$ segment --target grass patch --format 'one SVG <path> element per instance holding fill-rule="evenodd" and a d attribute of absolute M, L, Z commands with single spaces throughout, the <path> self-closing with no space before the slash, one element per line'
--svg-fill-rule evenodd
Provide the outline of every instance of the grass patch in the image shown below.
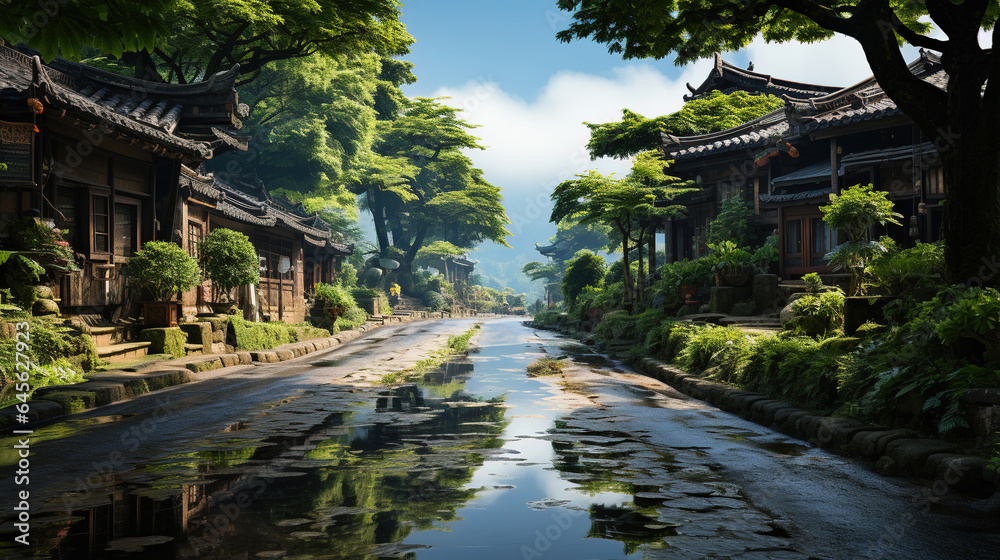
<path fill-rule="evenodd" d="M 411 368 L 388 373 L 380 378 L 379 383 L 385 385 L 391 385 L 408 381 L 413 381 L 416 377 L 438 369 L 441 365 L 453 356 L 460 354 L 467 354 L 470 340 L 481 329 L 481 324 L 477 323 L 471 329 L 460 335 L 450 336 L 444 348 L 433 353 L 427 358 L 419 361 Z"/>
<path fill-rule="evenodd" d="M 538 376 L 562 374 L 563 371 L 567 364 L 565 360 L 551 357 L 545 357 L 531 363 L 527 367 L 527 372 L 529 377 L 534 377 Z"/>

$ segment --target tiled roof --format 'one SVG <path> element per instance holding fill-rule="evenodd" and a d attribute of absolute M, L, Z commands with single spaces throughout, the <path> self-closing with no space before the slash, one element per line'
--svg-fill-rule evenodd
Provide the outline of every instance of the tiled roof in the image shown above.
<path fill-rule="evenodd" d="M 684 100 L 688 101 L 705 95 L 714 90 L 719 90 L 726 94 L 732 91 L 745 91 L 755 93 L 771 94 L 779 97 L 786 96 L 797 99 L 806 99 L 831 93 L 841 90 L 841 86 L 830 86 L 804 83 L 780 79 L 748 69 L 743 69 L 723 60 L 720 54 L 716 53 L 714 67 L 701 85 L 696 88 L 686 83 L 691 95 L 684 95 Z"/>
<path fill-rule="evenodd" d="M 759 194 L 759 201 L 763 204 L 778 204 L 787 202 L 807 200 L 827 196 L 833 191 L 831 187 L 824 188 L 786 194 Z"/>
<path fill-rule="evenodd" d="M 710 153 L 723 153 L 770 145 L 788 134 L 789 128 L 783 107 L 745 124 L 727 130 L 703 135 L 686 137 L 677 137 L 661 133 L 664 151 L 675 161 L 691 159 Z"/>
<path fill-rule="evenodd" d="M 826 95 L 807 99 L 797 99 L 785 96 L 785 107 L 742 125 L 724 131 L 700 136 L 678 137 L 662 134 L 663 149 L 667 156 L 678 162 L 697 158 L 710 154 L 717 154 L 772 145 L 786 137 L 814 132 L 823 129 L 904 115 L 872 77 L 857 84 Z M 947 76 L 941 68 L 940 59 L 932 53 L 921 51 L 921 57 L 909 65 L 911 71 L 926 81 L 942 88 L 947 85 Z"/>
<path fill-rule="evenodd" d="M 13 48 L 0 43 L 0 89 L 8 99 L 38 97 L 52 109 L 65 109 L 70 116 L 100 127 L 102 131 L 147 141 L 144 149 L 164 149 L 205 159 L 211 158 L 214 149 L 225 141 L 215 136 L 207 137 L 201 132 L 210 132 L 210 123 L 225 128 L 236 128 L 239 121 L 234 114 L 247 112 L 246 105 L 238 104 L 234 85 L 239 67 L 211 76 L 206 81 L 190 84 L 163 84 L 118 75 L 107 71 L 58 58 L 44 65 L 37 53 L 22 45 Z M 216 107 L 214 114 L 203 111 L 203 117 L 192 117 L 192 108 L 200 105 Z M 228 139 L 230 144 L 239 143 Z"/>
<path fill-rule="evenodd" d="M 873 150 L 848 154 L 841 158 L 841 164 L 840 168 L 841 172 L 850 167 L 901 160 L 915 157 L 932 156 L 937 153 L 933 143 L 929 142 L 916 145 L 910 145 Z"/>
<path fill-rule="evenodd" d="M 770 183 L 774 186 L 785 186 L 819 182 L 823 180 L 829 181 L 831 177 L 831 166 L 829 161 L 822 161 L 803 168 L 772 179 Z"/>
<path fill-rule="evenodd" d="M 559 240 L 551 245 L 543 246 L 536 244 L 535 250 L 539 252 L 541 255 L 552 258 L 557 258 L 560 256 L 567 256 L 572 248 L 566 244 L 565 240 Z"/>
<path fill-rule="evenodd" d="M 325 243 L 336 253 L 353 254 L 353 246 L 331 241 L 333 235 L 329 225 L 316 213 L 308 213 L 301 203 L 293 203 L 283 196 L 275 198 L 269 194 L 263 184 L 258 181 L 249 182 L 233 179 L 224 180 L 212 174 L 202 175 L 182 165 L 179 183 L 181 187 L 187 187 L 193 192 L 210 199 L 215 203 L 215 210 L 225 216 L 242 222 L 265 227 L 283 226 L 298 231 L 313 239 L 313 244 Z"/>

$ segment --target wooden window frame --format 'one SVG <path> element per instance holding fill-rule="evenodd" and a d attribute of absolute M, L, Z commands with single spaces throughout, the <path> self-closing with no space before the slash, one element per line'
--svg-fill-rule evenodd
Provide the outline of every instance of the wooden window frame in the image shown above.
<path fill-rule="evenodd" d="M 111 251 L 114 255 L 115 260 L 120 260 L 127 263 L 128 256 L 124 255 L 119 255 L 115 252 L 114 241 L 114 237 L 116 236 L 117 224 L 114 218 L 118 205 L 131 206 L 135 207 L 135 220 L 133 226 L 133 233 L 134 247 L 132 253 L 140 248 L 142 244 L 141 240 L 142 204 L 140 200 L 128 197 L 114 196 L 113 200 L 111 232 L 112 230 L 112 242 Z"/>
<path fill-rule="evenodd" d="M 110 261 L 113 253 L 113 221 L 112 217 L 113 211 L 113 199 L 109 188 L 105 193 L 104 189 L 92 189 L 88 189 L 88 209 L 87 214 L 89 218 L 89 259 L 96 261 Z M 97 226 L 97 205 L 95 201 L 99 196 L 106 201 L 106 214 L 102 214 L 107 218 L 105 231 L 99 232 Z M 106 236 L 106 251 L 98 250 L 98 235 Z"/>
<path fill-rule="evenodd" d="M 187 248 L 188 255 L 194 258 L 198 258 L 198 247 L 205 234 L 204 235 L 205 225 L 201 222 L 196 220 L 188 219 L 186 232 Z M 192 235 L 192 226 L 197 227 L 197 236 L 193 238 Z"/>
<path fill-rule="evenodd" d="M 811 264 L 813 256 L 812 249 L 813 240 L 812 219 L 822 219 L 823 215 L 816 206 L 785 208 L 781 213 L 779 230 L 780 236 L 780 260 L 782 276 L 795 277 L 811 272 L 828 273 L 832 271 L 832 267 L 828 265 L 815 266 Z M 801 251 L 801 265 L 792 267 L 787 265 L 787 257 L 791 254 L 787 253 L 787 224 L 791 221 L 798 221 L 800 225 Z M 831 233 L 831 245 L 836 246 L 838 233 L 835 229 Z"/>

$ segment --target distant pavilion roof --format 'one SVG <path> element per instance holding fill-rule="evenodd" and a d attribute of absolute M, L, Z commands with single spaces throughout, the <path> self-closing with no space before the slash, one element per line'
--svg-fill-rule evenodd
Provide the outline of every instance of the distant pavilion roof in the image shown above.
<path fill-rule="evenodd" d="M 548 258 L 560 260 L 560 257 L 568 257 L 572 249 L 564 240 L 560 240 L 550 245 L 546 246 L 542 246 L 537 243 L 535 249 L 542 255 Z"/>

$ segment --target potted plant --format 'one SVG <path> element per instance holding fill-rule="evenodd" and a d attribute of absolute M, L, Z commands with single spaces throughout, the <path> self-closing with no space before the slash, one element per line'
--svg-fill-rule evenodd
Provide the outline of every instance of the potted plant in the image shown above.
<path fill-rule="evenodd" d="M 250 284 L 259 285 L 260 268 L 258 255 L 252 243 L 245 234 L 226 228 L 218 228 L 212 230 L 198 245 L 198 260 L 206 278 L 210 279 L 220 299 L 211 305 L 216 313 L 229 313 L 235 305 L 233 292 L 236 287 Z"/>
<path fill-rule="evenodd" d="M 160 326 L 176 326 L 179 315 L 179 302 L 175 299 L 178 293 L 189 289 L 198 284 L 201 280 L 196 261 L 180 247 L 174 243 L 158 241 L 147 241 L 142 248 L 131 255 L 121 270 L 128 282 L 139 290 L 147 292 L 152 296 L 152 301 L 143 301 L 143 311 L 144 323 L 147 327 Z"/>
<path fill-rule="evenodd" d="M 724 241 L 716 244 L 709 244 L 709 247 L 716 256 L 718 260 L 715 266 L 715 270 L 717 277 L 717 285 L 744 286 L 749 283 L 756 269 L 754 255 L 748 250 L 738 247 L 734 241 Z"/>
<path fill-rule="evenodd" d="M 684 297 L 685 302 L 690 302 L 695 295 L 702 284 L 704 284 L 709 275 L 710 264 L 706 261 L 702 259 L 690 261 L 682 261 L 677 264 L 675 271 L 676 279 L 675 284 L 678 289 L 680 294 Z"/>

